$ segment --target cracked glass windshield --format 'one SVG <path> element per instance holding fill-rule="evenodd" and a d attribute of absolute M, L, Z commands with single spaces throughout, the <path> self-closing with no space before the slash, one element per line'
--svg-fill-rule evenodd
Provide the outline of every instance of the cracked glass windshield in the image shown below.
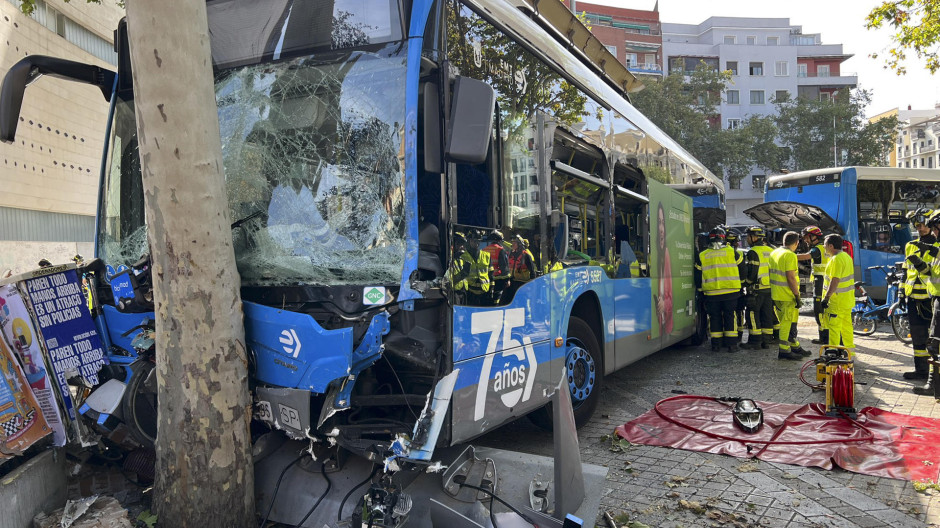
<path fill-rule="evenodd" d="M 208 3 L 225 179 L 237 264 L 244 286 L 283 286 L 301 284 L 399 283 L 404 259 L 404 183 L 403 130 L 406 63 L 397 3 L 354 0 L 327 2 L 225 0 Z M 142 214 L 132 220 L 112 218 L 119 206 L 107 203 L 102 210 L 112 217 L 101 238 L 102 254 L 117 264 L 132 262 L 146 249 L 146 239 L 130 234 L 141 232 Z M 116 118 L 108 189 L 127 186 L 128 157 L 120 154 L 137 144 L 131 137 L 121 137 Z"/>

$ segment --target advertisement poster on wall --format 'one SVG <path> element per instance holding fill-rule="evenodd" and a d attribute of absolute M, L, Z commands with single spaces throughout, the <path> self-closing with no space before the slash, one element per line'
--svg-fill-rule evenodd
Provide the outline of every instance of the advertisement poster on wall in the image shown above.
<path fill-rule="evenodd" d="M 53 432 L 55 445 L 62 446 L 66 441 L 66 432 L 55 397 L 56 386 L 52 378 L 47 372 L 39 342 L 38 334 L 35 330 L 24 300 L 14 284 L 0 285 L 0 333 L 10 349 L 15 353 L 21 364 L 27 381 L 42 411 L 43 416 Z"/>
<path fill-rule="evenodd" d="M 39 404 L 35 399 L 17 360 L 2 338 L 0 341 L 0 458 L 7 458 L 20 454 L 32 445 L 52 432 L 45 420 Z"/>
<path fill-rule="evenodd" d="M 76 409 L 67 380 L 80 375 L 91 387 L 98 384 L 98 371 L 108 360 L 87 304 L 74 263 L 38 269 L 14 278 L 19 281 L 18 287 L 29 301 L 33 316 L 47 356 L 48 362 L 60 391 L 60 395 L 67 417 L 74 422 L 77 416 Z"/>
<path fill-rule="evenodd" d="M 694 324 L 693 309 L 695 290 L 693 270 L 694 264 L 694 242 L 692 224 L 692 202 L 690 198 L 658 182 L 649 180 L 649 211 L 651 226 L 650 249 L 650 275 L 653 279 L 652 320 L 651 336 L 667 338 L 680 335 L 681 331 Z"/>

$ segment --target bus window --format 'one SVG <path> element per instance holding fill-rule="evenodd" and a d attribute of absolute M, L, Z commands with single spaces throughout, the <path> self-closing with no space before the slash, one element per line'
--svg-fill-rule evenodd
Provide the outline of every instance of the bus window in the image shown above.
<path fill-rule="evenodd" d="M 629 166 L 617 164 L 614 171 L 615 190 L 614 195 L 614 250 L 621 261 L 614 273 L 617 278 L 633 277 L 649 277 L 648 262 L 649 228 L 648 203 L 641 199 L 647 192 L 644 177 Z"/>
<path fill-rule="evenodd" d="M 569 265 L 596 264 L 605 259 L 607 224 L 604 214 L 611 186 L 605 175 L 605 164 L 603 155 L 599 150 L 575 137 L 560 127 L 556 131 L 552 156 L 552 184 L 553 196 L 552 209 L 561 211 L 569 217 L 569 253 L 559 259 Z"/>

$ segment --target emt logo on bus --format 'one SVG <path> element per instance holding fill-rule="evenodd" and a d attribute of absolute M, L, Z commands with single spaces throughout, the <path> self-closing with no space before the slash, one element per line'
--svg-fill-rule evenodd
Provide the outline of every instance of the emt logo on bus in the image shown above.
<path fill-rule="evenodd" d="M 525 308 L 520 308 L 472 313 L 471 330 L 473 335 L 490 334 L 478 384 L 474 413 L 474 421 L 484 418 L 487 397 L 490 387 L 494 361 L 498 358 L 502 360 L 497 365 L 497 371 L 492 378 L 493 391 L 507 408 L 530 399 L 538 365 L 536 354 L 528 336 L 522 336 L 520 341 L 512 337 L 512 331 L 525 325 Z M 497 355 L 496 351 L 501 342 L 501 350 Z"/>

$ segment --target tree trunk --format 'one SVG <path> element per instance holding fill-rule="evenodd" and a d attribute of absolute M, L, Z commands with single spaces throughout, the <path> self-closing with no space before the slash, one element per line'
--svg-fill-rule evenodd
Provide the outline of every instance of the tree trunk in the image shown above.
<path fill-rule="evenodd" d="M 134 80 L 139 143 L 152 264 L 156 313 L 158 420 L 155 508 L 161 527 L 255 526 L 252 460 L 249 429 L 250 402 L 247 384 L 247 363 L 241 305 L 223 178 L 219 127 L 214 94 L 205 2 L 201 0 L 129 0 L 126 7 Z"/>

